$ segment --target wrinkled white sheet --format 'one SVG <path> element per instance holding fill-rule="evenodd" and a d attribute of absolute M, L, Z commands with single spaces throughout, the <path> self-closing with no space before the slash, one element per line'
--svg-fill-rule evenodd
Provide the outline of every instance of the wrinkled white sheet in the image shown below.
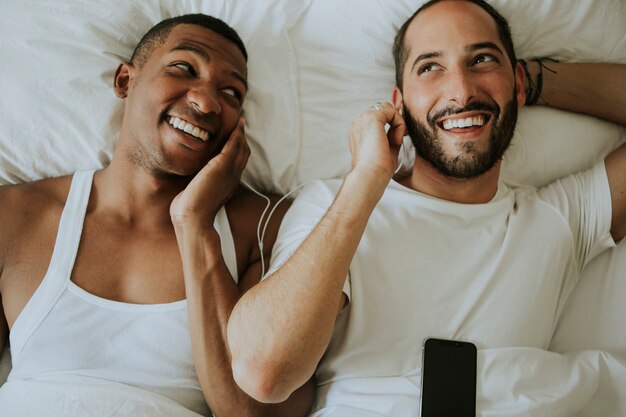
<path fill-rule="evenodd" d="M 56 375 L 52 377 L 33 380 L 11 380 L 0 387 L 0 416 L 15 417 L 141 417 L 200 417 L 200 415 L 185 408 L 169 398 L 138 388 L 105 380 L 68 375 Z"/>
<path fill-rule="evenodd" d="M 622 417 L 626 415 L 626 357 L 598 351 L 585 351 L 569 354 L 559 354 L 535 348 L 503 348 L 482 350 L 478 354 L 477 417 L 589 417 L 593 416 Z M 327 399 L 323 407 L 319 398 L 312 417 L 412 417 L 419 416 L 421 394 L 420 369 L 401 377 L 392 377 L 349 379 L 334 382 L 331 386 L 322 386 L 320 392 Z"/>

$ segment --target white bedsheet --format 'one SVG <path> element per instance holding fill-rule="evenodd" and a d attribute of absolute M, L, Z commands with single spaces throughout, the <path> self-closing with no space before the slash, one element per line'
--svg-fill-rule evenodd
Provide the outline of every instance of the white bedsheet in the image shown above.
<path fill-rule="evenodd" d="M 497 349 L 479 350 L 478 358 L 477 417 L 561 417 L 626 416 L 626 397 L 618 392 L 626 381 L 626 358 L 597 351 L 585 351 L 569 354 L 559 354 L 532 348 L 505 348 Z M 334 382 L 330 390 L 327 385 L 321 387 L 320 394 L 327 397 L 326 408 L 315 410 L 314 417 L 381 417 L 414 417 L 420 415 L 420 371 L 397 377 L 348 379 Z"/>
<path fill-rule="evenodd" d="M 200 417 L 200 415 L 185 408 L 178 403 L 166 397 L 134 387 L 105 380 L 68 375 L 58 375 L 48 378 L 40 378 L 36 380 L 11 380 L 0 387 L 0 415 L 8 417 L 129 417 Z"/>

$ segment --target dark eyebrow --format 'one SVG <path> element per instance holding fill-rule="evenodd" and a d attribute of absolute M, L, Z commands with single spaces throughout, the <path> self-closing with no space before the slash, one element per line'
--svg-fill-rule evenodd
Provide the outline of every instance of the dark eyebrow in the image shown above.
<path fill-rule="evenodd" d="M 201 59 L 207 62 L 211 60 L 210 56 L 206 52 L 206 51 L 198 47 L 191 43 L 187 42 L 182 42 L 175 47 L 170 51 L 188 51 L 196 55 Z M 228 74 L 241 81 L 240 82 L 244 85 L 246 90 L 248 90 L 248 83 L 246 78 L 241 74 L 237 71 L 232 71 Z"/>
<path fill-rule="evenodd" d="M 478 43 L 470 45 L 466 47 L 466 50 L 471 52 L 474 51 L 482 49 L 490 49 L 494 50 L 498 52 L 502 55 L 505 55 L 502 51 L 495 43 L 491 42 L 480 42 L 482 43 Z"/>
<path fill-rule="evenodd" d="M 435 51 L 436 52 L 432 52 L 421 54 L 415 59 L 412 65 L 411 70 L 413 70 L 418 63 L 422 61 L 430 59 L 439 57 L 442 55 L 441 52 Z"/>
<path fill-rule="evenodd" d="M 472 52 L 477 50 L 486 49 L 491 49 L 496 51 L 502 55 L 505 55 L 502 51 L 495 43 L 491 42 L 482 42 L 478 43 L 472 44 L 465 48 L 468 52 Z M 425 53 L 419 55 L 414 61 L 412 65 L 412 70 L 419 62 L 430 59 L 435 58 L 441 57 L 443 54 L 439 51 L 435 51 L 431 52 Z"/>

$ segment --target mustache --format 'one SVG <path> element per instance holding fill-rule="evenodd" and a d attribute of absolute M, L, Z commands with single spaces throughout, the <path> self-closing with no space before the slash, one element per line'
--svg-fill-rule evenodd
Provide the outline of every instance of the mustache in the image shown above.
<path fill-rule="evenodd" d="M 443 117 L 450 116 L 461 113 L 465 112 L 476 111 L 486 111 L 494 114 L 495 119 L 497 119 L 500 113 L 500 108 L 498 105 L 480 101 L 476 101 L 470 103 L 463 107 L 452 106 L 448 106 L 444 108 L 439 110 L 432 114 L 428 116 L 428 122 L 431 126 L 435 125 L 436 121 L 437 120 Z"/>

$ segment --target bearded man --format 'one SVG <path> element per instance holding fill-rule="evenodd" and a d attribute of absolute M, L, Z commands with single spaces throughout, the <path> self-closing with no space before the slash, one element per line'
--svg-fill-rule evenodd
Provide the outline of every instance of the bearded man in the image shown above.
<path fill-rule="evenodd" d="M 556 75 L 544 70 L 541 95 L 538 91 L 538 61 L 525 68 L 516 59 L 508 23 L 492 6 L 482 1 L 431 1 L 423 6 L 401 27 L 395 43 L 396 81 L 391 103 L 376 103 L 353 123 L 350 130 L 352 169 L 343 180 L 315 182 L 299 195 L 282 223 L 272 257 L 272 273 L 239 300 L 228 323 L 228 335 L 235 381 L 258 401 L 281 402 L 315 373 L 318 385 L 315 416 L 416 416 L 420 396 L 421 346 L 430 337 L 472 341 L 480 351 L 517 348 L 548 349 L 559 315 L 583 267 L 603 250 L 614 246 L 626 233 L 626 146 L 621 146 L 589 171 L 572 175 L 540 189 L 515 187 L 500 180 L 501 160 L 513 136 L 518 107 L 526 103 L 526 80 L 533 79 L 529 105 L 539 97 L 554 106 L 595 115 L 626 125 L 625 65 L 549 65 Z M 418 152 L 410 175 L 394 180 L 402 137 L 408 132 Z M 505 355 L 491 367 L 506 370 L 508 365 Z"/>

